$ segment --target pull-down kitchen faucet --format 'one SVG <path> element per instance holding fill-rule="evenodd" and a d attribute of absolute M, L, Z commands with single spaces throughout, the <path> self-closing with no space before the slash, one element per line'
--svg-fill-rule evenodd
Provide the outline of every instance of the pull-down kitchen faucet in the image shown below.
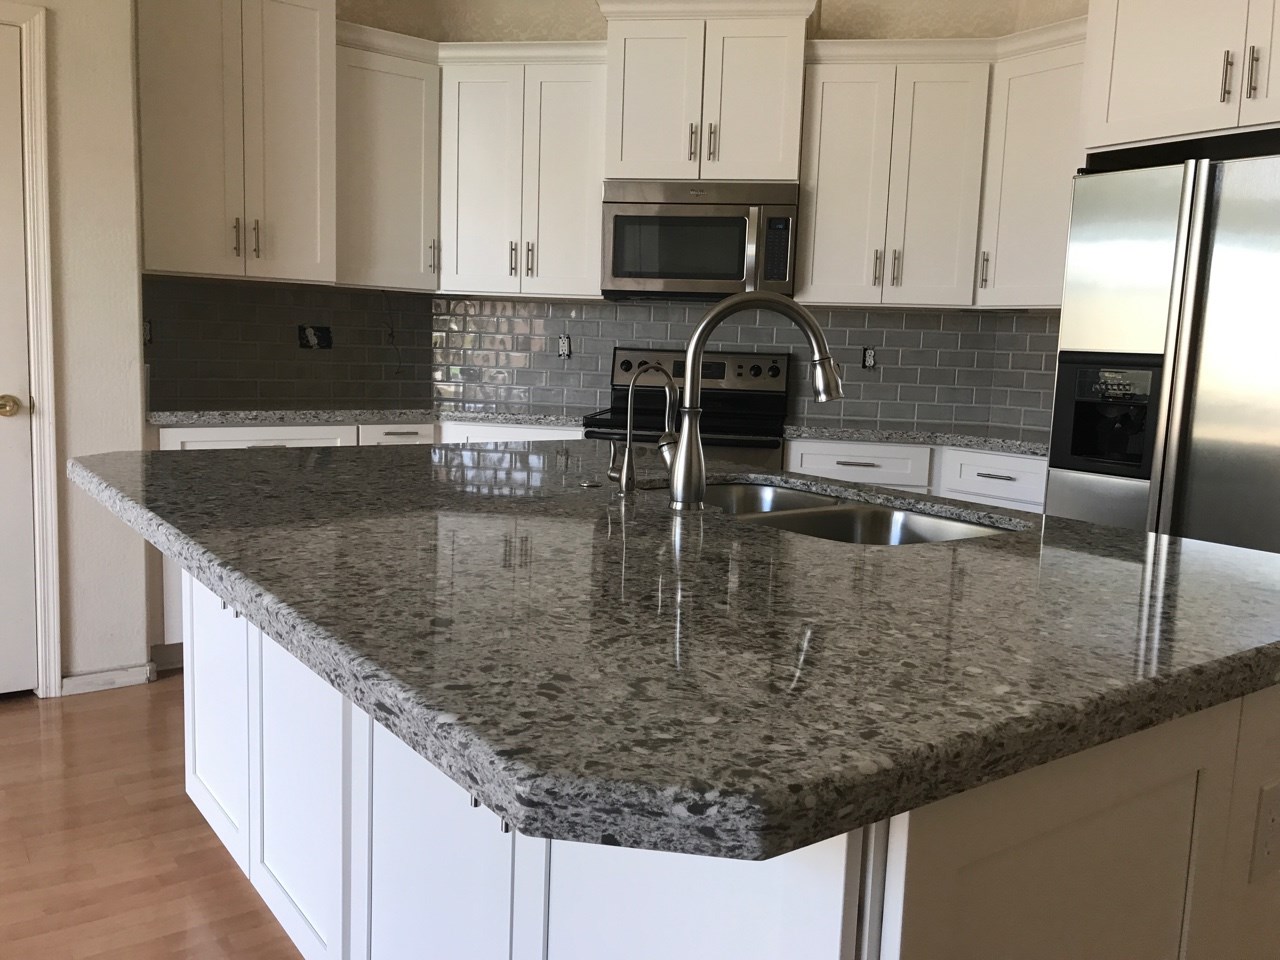
<path fill-rule="evenodd" d="M 839 374 L 817 320 L 809 311 L 790 298 L 769 292 L 747 292 L 730 297 L 713 306 L 705 315 L 689 341 L 686 354 L 683 416 L 678 445 L 671 469 L 672 510 L 695 511 L 702 509 L 706 486 L 705 460 L 700 433 L 702 359 L 707 342 L 713 330 L 728 317 L 747 309 L 765 309 L 781 314 L 797 325 L 809 340 L 813 356 L 812 366 L 813 396 L 819 403 L 843 397 Z"/>
<path fill-rule="evenodd" d="M 677 404 L 679 400 L 679 390 L 672 375 L 660 364 L 642 363 L 630 380 L 628 395 L 625 444 L 620 464 L 610 464 L 609 479 L 618 481 L 620 493 L 629 493 L 635 489 L 633 430 L 634 426 L 634 408 L 636 384 L 640 377 L 649 373 L 660 373 L 665 379 L 664 389 L 666 401 L 664 421 L 665 429 L 658 441 L 658 449 L 668 469 L 672 467 L 676 442 L 675 425 Z M 616 462 L 617 446 L 614 440 L 613 454 Z"/>

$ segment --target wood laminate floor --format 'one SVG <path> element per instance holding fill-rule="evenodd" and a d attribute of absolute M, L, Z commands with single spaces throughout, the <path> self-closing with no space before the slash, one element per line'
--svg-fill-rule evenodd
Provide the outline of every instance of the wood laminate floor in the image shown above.
<path fill-rule="evenodd" d="M 298 953 L 184 793 L 182 679 L 175 674 L 152 684 L 46 701 L 29 696 L 0 698 L 0 957 L 4 960 L 142 960 L 181 958 L 196 960 L 298 960 Z"/>

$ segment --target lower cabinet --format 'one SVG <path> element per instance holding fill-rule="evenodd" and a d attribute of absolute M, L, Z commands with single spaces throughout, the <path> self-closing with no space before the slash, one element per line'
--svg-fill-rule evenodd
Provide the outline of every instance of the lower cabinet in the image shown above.
<path fill-rule="evenodd" d="M 500 424 L 469 421 L 443 421 L 439 424 L 440 430 L 439 443 L 476 443 L 549 440 L 560 440 L 583 439 L 583 427 L 563 427 L 526 424 Z"/>
<path fill-rule="evenodd" d="M 358 429 L 359 446 L 383 445 L 404 445 L 431 444 L 437 442 L 438 425 L 433 423 L 417 424 L 360 425 Z"/>
<path fill-rule="evenodd" d="M 993 453 L 985 451 L 948 447 L 941 450 L 938 465 L 937 481 L 934 491 L 935 495 L 995 506 L 1002 506 L 1034 512 L 1043 512 L 1047 477 L 1047 462 L 1045 458 Z"/>
<path fill-rule="evenodd" d="M 930 447 L 905 444 L 845 442 L 841 441 L 806 441 L 787 441 L 785 453 L 785 470 L 849 482 L 881 485 L 919 493 L 928 493 L 932 452 Z"/>

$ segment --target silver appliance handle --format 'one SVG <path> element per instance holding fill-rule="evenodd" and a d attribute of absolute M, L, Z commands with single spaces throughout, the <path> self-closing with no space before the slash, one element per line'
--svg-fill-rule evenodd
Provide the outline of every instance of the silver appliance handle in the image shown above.
<path fill-rule="evenodd" d="M 877 960 L 881 957 L 884 928 L 884 915 L 888 866 L 890 824 L 887 819 L 863 826 L 857 920 L 854 944 L 853 960 Z"/>
<path fill-rule="evenodd" d="M 761 225 L 760 206 L 753 205 L 748 207 L 746 237 L 746 245 L 744 265 L 744 276 L 747 291 L 754 291 L 760 289 L 763 277 L 757 276 L 757 270 L 763 271 L 763 261 L 758 257 L 759 245 L 758 233 Z"/>
<path fill-rule="evenodd" d="M 1206 212 L 1213 170 L 1210 160 L 1186 161 L 1177 233 L 1175 260 L 1161 387 L 1162 398 L 1157 416 L 1147 528 L 1165 534 L 1171 532 L 1182 436 L 1185 426 L 1191 343 L 1195 330 L 1196 291 L 1199 284 L 1201 255 L 1204 242 Z"/>

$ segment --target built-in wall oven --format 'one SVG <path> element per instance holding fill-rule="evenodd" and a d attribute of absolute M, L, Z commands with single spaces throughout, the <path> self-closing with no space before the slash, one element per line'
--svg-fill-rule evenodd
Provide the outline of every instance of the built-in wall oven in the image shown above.
<path fill-rule="evenodd" d="M 641 297 L 717 299 L 745 291 L 768 291 L 790 296 L 793 292 L 798 184 L 789 182 L 648 181 L 605 180 L 604 185 L 602 263 L 602 293 L 611 300 Z"/>

